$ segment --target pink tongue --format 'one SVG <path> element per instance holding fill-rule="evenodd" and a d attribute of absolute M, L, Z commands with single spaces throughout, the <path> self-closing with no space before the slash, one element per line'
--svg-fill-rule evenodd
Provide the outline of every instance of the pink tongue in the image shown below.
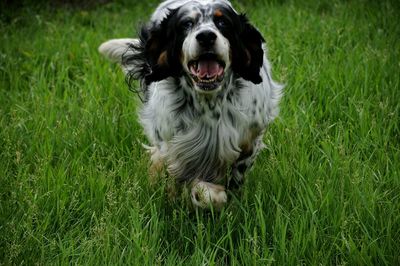
<path fill-rule="evenodd" d="M 210 60 L 202 60 L 198 62 L 198 65 L 197 74 L 200 78 L 209 77 L 213 77 L 217 75 L 221 72 L 221 67 L 216 61 Z"/>

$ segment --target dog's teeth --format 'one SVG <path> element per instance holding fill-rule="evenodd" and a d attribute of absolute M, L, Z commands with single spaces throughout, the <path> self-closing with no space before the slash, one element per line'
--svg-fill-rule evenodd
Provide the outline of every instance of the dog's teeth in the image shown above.
<path fill-rule="evenodd" d="M 215 76 L 210 79 L 199 79 L 200 82 L 205 83 L 211 83 L 216 81 L 218 77 L 219 76 Z"/>

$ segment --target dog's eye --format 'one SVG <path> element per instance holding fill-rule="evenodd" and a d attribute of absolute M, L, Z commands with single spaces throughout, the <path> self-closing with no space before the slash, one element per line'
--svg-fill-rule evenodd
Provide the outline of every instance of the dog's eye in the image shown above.
<path fill-rule="evenodd" d="M 194 22 L 191 20 L 186 20 L 181 23 L 181 27 L 185 30 L 189 30 L 194 26 Z"/>
<path fill-rule="evenodd" d="M 219 28 L 223 28 L 227 26 L 227 23 L 225 19 L 221 18 L 216 18 L 214 22 L 217 27 Z"/>

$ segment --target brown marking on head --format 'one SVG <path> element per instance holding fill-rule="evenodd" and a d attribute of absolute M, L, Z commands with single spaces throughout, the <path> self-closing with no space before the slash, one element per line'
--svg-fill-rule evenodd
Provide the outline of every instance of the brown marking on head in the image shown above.
<path fill-rule="evenodd" d="M 157 64 L 160 65 L 168 65 L 167 56 L 167 51 L 163 51 L 160 55 L 157 61 Z"/>
<path fill-rule="evenodd" d="M 217 17 L 222 17 L 223 15 L 222 11 L 220 9 L 216 9 L 214 12 L 214 16 Z"/>

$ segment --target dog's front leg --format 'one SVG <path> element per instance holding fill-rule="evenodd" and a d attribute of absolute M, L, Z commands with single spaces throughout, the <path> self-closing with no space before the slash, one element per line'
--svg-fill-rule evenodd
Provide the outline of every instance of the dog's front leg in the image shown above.
<path fill-rule="evenodd" d="M 203 181 L 197 179 L 192 182 L 191 195 L 191 199 L 193 204 L 198 207 L 204 208 L 208 208 L 212 207 L 216 209 L 220 209 L 224 206 L 227 201 L 227 195 L 224 186 L 211 183 Z"/>
<path fill-rule="evenodd" d="M 265 146 L 262 140 L 262 135 L 261 135 L 255 139 L 251 148 L 248 150 L 241 153 L 238 159 L 232 166 L 231 177 L 228 184 L 228 189 L 236 189 L 240 187 L 244 182 L 244 176 L 246 171 L 251 168 L 256 158 L 259 153 Z"/>
<path fill-rule="evenodd" d="M 164 170 L 164 158 L 160 150 L 157 146 L 149 146 L 142 144 L 145 149 L 146 149 L 150 156 L 151 163 L 149 169 L 149 182 L 152 186 L 157 184 L 161 175 L 163 174 Z"/>

